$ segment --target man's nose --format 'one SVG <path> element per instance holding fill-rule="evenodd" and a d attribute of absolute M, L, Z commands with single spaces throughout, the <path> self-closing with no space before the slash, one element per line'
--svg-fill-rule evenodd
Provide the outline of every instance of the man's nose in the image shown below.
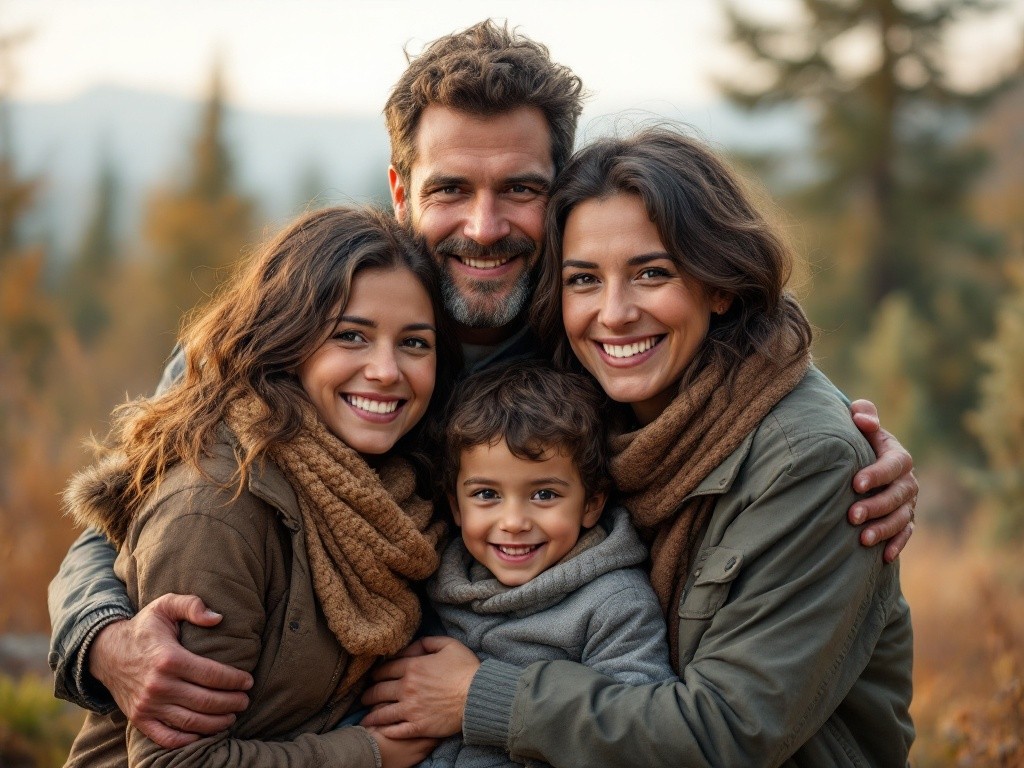
<path fill-rule="evenodd" d="M 482 246 L 489 246 L 507 236 L 511 233 L 511 226 L 502 209 L 501 203 L 497 196 L 490 192 L 477 194 L 471 204 L 464 230 L 465 236 Z"/>

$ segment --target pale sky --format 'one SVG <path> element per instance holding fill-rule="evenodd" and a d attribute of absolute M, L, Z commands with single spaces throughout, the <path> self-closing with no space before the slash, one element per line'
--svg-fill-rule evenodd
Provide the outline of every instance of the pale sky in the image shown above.
<path fill-rule="evenodd" d="M 548 45 L 555 60 L 573 67 L 593 95 L 589 106 L 598 112 L 626 108 L 664 112 L 713 100 L 713 76 L 728 71 L 733 59 L 723 45 L 724 26 L 716 0 L 253 0 L 0 0 L 0 33 L 29 30 L 31 34 L 15 55 L 15 98 L 36 101 L 61 101 L 102 83 L 193 97 L 205 91 L 214 57 L 222 56 L 231 101 L 238 106 L 268 111 L 306 113 L 379 113 L 388 90 L 404 67 L 403 45 L 417 53 L 424 42 L 488 17 L 506 18 L 531 37 Z M 1013 0 L 999 17 L 963 30 L 949 42 L 967 77 L 985 76 L 1004 64 L 1020 44 L 1024 27 L 1024 0 Z M 743 0 L 760 11 L 784 15 L 796 0 Z"/>

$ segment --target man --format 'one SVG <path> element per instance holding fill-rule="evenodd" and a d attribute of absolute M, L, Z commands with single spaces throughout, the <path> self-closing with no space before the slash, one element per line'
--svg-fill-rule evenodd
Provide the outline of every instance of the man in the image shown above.
<path fill-rule="evenodd" d="M 531 272 L 542 246 L 548 187 L 572 151 L 582 98 L 582 83 L 569 69 L 551 61 L 545 47 L 487 21 L 434 42 L 405 70 L 384 108 L 393 152 L 389 180 L 395 215 L 421 237 L 435 257 L 443 278 L 446 306 L 454 319 L 470 370 L 538 354 L 524 318 L 531 291 Z M 57 695 L 99 712 L 119 707 L 148 737 L 167 748 L 179 747 L 228 727 L 247 702 L 248 674 L 190 654 L 177 643 L 177 621 L 213 627 L 221 619 L 194 596 L 165 595 L 136 615 L 111 567 L 116 554 L 98 532 L 86 531 L 72 547 L 50 589 L 49 603 L 54 631 L 50 655 Z M 910 457 L 879 425 L 872 405 L 855 406 L 855 419 L 874 447 L 880 460 L 857 475 L 854 482 L 859 493 L 889 484 L 881 493 L 855 504 L 849 515 L 852 523 L 877 520 L 860 533 L 866 547 L 888 538 L 886 560 L 893 560 L 909 539 L 917 490 Z M 177 368 L 173 360 L 160 386 L 173 382 Z"/>

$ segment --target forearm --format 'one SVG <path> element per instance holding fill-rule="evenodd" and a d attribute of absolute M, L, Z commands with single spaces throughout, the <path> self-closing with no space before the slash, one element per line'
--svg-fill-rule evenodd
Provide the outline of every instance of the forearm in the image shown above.
<path fill-rule="evenodd" d="M 736 579 L 730 584 L 707 583 L 707 589 L 724 589 L 729 598 L 712 616 L 678 682 L 630 687 L 588 668 L 565 662 L 538 662 L 521 673 L 516 668 L 485 661 L 474 677 L 465 711 L 464 734 L 467 742 L 506 747 L 515 759 L 542 758 L 556 766 L 707 765 L 780 764 L 821 728 L 855 684 L 882 630 L 884 600 L 895 600 L 893 590 L 879 594 L 880 554 L 860 547 L 848 534 L 843 517 L 854 456 L 838 454 L 823 463 L 813 482 L 787 475 L 780 476 L 770 492 L 745 508 L 714 545 L 745 554 Z M 809 510 L 802 516 L 793 516 L 793 509 Z M 693 594 L 696 604 L 710 596 Z M 688 613 L 685 599 L 679 615 Z"/>
<path fill-rule="evenodd" d="M 97 633 L 113 621 L 132 617 L 135 612 L 124 585 L 116 576 L 113 567 L 117 552 L 107 539 L 95 530 L 87 529 L 73 544 L 48 590 L 48 605 L 53 629 L 48 659 L 55 676 L 55 696 L 100 713 L 110 712 L 115 705 L 108 692 L 88 671 L 88 654 L 90 646 Z"/>
<path fill-rule="evenodd" d="M 128 733 L 128 765 L 133 766 L 188 768 L 226 768 L 258 765 L 268 768 L 290 768 L 294 766 L 317 765 L 333 768 L 380 768 L 379 754 L 375 741 L 365 729 L 355 726 L 329 731 L 323 734 L 303 734 L 290 741 L 268 741 L 228 738 L 226 734 L 205 738 L 177 750 L 164 750 L 133 728 Z"/>

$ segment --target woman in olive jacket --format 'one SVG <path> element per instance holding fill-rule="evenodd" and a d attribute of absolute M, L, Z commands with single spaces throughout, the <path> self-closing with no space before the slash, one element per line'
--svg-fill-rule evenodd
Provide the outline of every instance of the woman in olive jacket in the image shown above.
<path fill-rule="evenodd" d="M 651 545 L 650 576 L 665 616 L 679 682 L 630 687 L 570 662 L 541 662 L 523 669 L 491 660 L 481 664 L 450 641 L 427 639 L 416 649 L 432 655 L 417 665 L 417 680 L 401 678 L 412 662 L 390 662 L 377 673 L 384 681 L 370 698 L 391 690 L 400 703 L 383 706 L 381 716 L 402 707 L 432 712 L 426 728 L 399 723 L 385 733 L 438 735 L 459 724 L 466 743 L 501 746 L 519 761 L 536 757 L 557 766 L 904 766 L 914 736 L 910 718 L 912 643 L 909 609 L 900 592 L 898 565 L 883 565 L 881 549 L 864 549 L 850 536 L 844 512 L 855 499 L 850 479 L 872 459 L 869 446 L 848 420 L 845 399 L 810 362 L 811 328 L 797 302 L 785 291 L 792 258 L 729 170 L 703 146 L 667 129 L 654 129 L 625 140 L 604 140 L 584 149 L 571 161 L 551 191 L 546 244 L 533 320 L 540 338 L 555 339 L 556 361 L 585 368 L 620 408 L 611 440 L 612 474 L 622 502 Z M 434 674 L 446 687 L 429 695 Z"/>

